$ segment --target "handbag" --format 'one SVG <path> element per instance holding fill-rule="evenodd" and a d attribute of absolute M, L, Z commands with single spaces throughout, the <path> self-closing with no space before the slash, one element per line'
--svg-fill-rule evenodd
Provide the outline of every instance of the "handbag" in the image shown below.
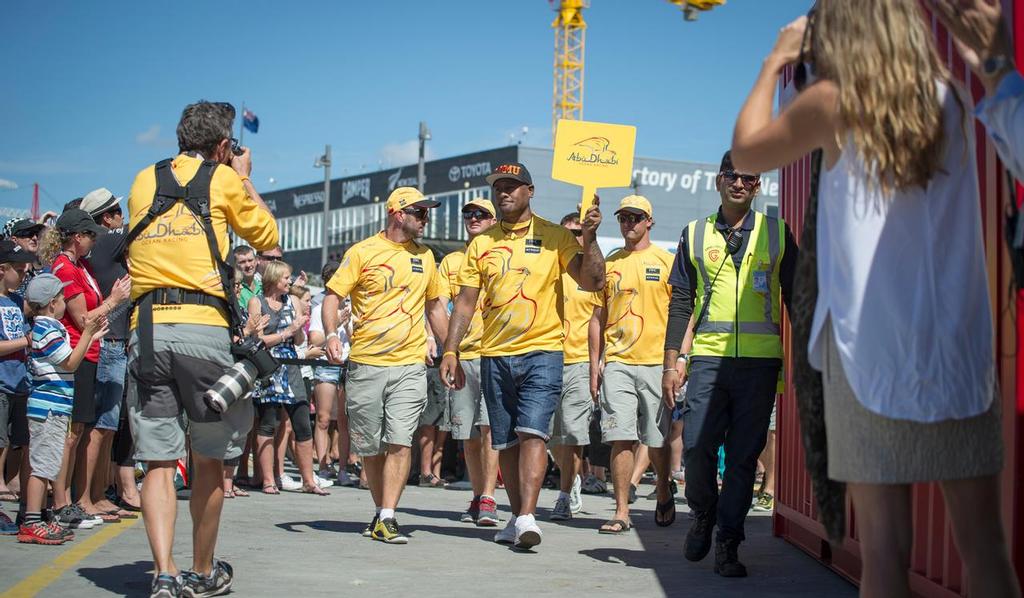
<path fill-rule="evenodd" d="M 805 454 L 805 465 L 810 475 L 820 518 L 830 542 L 839 545 L 845 536 L 845 484 L 829 479 L 822 374 L 810 365 L 808 347 L 818 292 L 817 263 L 817 220 L 819 181 L 823 156 L 821 150 L 815 150 L 811 157 L 811 170 L 810 193 L 805 210 L 793 286 L 793 297 L 791 314 L 793 379 L 801 428 L 801 439 Z"/>

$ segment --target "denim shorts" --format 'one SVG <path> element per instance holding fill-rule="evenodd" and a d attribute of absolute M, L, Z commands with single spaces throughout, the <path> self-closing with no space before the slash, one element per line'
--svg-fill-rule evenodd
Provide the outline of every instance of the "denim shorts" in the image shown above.
<path fill-rule="evenodd" d="M 127 371 L 127 355 L 125 341 L 102 339 L 95 386 L 95 404 L 96 420 L 95 427 L 98 429 L 115 431 L 119 428 L 120 411 L 124 395 Z"/>
<path fill-rule="evenodd" d="M 559 351 L 538 351 L 520 355 L 500 357 L 481 357 L 481 385 L 486 403 L 492 435 L 493 449 L 500 450 L 514 446 L 519 443 L 518 432 L 537 436 L 548 442 L 553 415 L 560 401 L 563 371 L 563 353 Z"/>
<path fill-rule="evenodd" d="M 342 372 L 343 366 L 333 365 L 318 366 L 314 367 L 313 379 L 316 384 L 323 383 L 332 384 L 336 386 L 342 383 Z"/>

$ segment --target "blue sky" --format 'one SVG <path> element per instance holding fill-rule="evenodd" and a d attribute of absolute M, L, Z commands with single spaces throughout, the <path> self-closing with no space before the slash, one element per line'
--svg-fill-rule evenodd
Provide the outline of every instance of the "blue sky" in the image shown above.
<path fill-rule="evenodd" d="M 311 165 L 326 143 L 333 144 L 335 177 L 414 161 L 418 122 L 425 119 L 433 133 L 427 156 L 441 157 L 508 145 L 526 126 L 525 145 L 550 145 L 554 13 L 546 0 L 389 0 L 294 2 L 92 2 L 11 0 L 0 7 L 0 51 L 4 92 L 0 97 L 0 206 L 28 208 L 33 181 L 41 183 L 41 209 L 52 209 L 101 185 L 126 195 L 136 171 L 176 152 L 175 127 L 183 105 L 201 98 L 245 104 L 261 118 L 259 135 L 245 134 L 254 156 L 253 182 L 264 191 L 315 181 L 323 175 Z M 692 22 L 684 22 L 679 9 L 663 0 L 593 0 L 585 13 L 587 24 L 584 118 L 637 125 L 637 155 L 716 163 L 728 143 L 734 118 L 781 26 L 807 10 L 812 0 L 733 0 Z"/>

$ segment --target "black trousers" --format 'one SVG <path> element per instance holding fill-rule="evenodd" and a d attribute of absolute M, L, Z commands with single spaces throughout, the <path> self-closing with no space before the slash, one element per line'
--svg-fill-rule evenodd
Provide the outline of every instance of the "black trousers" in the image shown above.
<path fill-rule="evenodd" d="M 766 444 L 769 422 L 775 399 L 781 361 L 774 359 L 695 357 L 691 361 L 683 416 L 684 430 L 686 497 L 691 510 L 699 512 L 717 512 L 718 540 L 744 540 L 744 522 L 751 504 L 757 459 Z M 725 471 L 721 495 L 717 488 L 718 449 L 725 444 Z"/>

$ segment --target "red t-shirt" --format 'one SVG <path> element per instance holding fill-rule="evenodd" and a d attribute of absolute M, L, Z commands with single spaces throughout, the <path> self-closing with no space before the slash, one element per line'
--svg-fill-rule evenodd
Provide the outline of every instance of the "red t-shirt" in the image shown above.
<path fill-rule="evenodd" d="M 68 283 L 63 290 L 65 301 L 69 301 L 80 294 L 84 297 L 87 311 L 91 311 L 97 308 L 103 299 L 98 284 L 90 271 L 90 266 L 87 260 L 82 258 L 77 266 L 62 252 L 53 262 L 50 272 L 63 282 Z M 81 331 L 74 323 L 67 309 L 64 315 L 60 320 L 68 332 L 72 348 L 77 347 L 81 336 Z M 86 352 L 85 359 L 91 362 L 98 362 L 100 351 L 100 341 L 94 341 Z"/>

